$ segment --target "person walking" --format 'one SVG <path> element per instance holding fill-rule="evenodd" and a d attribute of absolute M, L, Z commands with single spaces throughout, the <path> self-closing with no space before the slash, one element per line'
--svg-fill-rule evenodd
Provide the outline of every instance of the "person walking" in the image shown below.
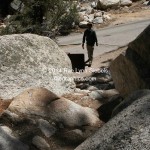
<path fill-rule="evenodd" d="M 89 60 L 85 61 L 85 65 L 88 65 L 90 67 L 92 65 L 93 57 L 94 46 L 96 42 L 96 46 L 98 46 L 98 42 L 96 33 L 92 28 L 93 24 L 92 26 L 92 23 L 88 23 L 87 25 L 87 29 L 84 31 L 82 45 L 83 50 L 84 48 L 84 44 L 86 40 L 86 47 L 88 55 L 88 59 Z M 90 62 L 89 63 L 89 64 L 86 63 Z"/>

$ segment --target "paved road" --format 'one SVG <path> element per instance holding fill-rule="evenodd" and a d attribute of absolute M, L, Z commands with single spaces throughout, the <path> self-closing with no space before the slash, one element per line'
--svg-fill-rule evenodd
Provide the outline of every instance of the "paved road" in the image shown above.
<path fill-rule="evenodd" d="M 99 43 L 99 47 L 95 47 L 94 56 L 95 57 L 103 53 L 114 50 L 122 46 L 126 45 L 137 37 L 150 23 L 150 18 L 149 20 L 145 20 L 136 22 L 134 22 L 127 24 L 119 25 L 111 27 L 104 28 L 96 31 Z M 81 45 L 83 33 L 81 34 L 76 34 L 67 36 L 59 37 L 58 40 L 59 45 L 65 45 L 67 46 L 63 46 L 63 48 L 65 52 L 76 53 L 82 53 L 87 54 L 86 51 L 81 48 Z M 86 57 L 87 59 L 87 55 L 85 55 Z"/>

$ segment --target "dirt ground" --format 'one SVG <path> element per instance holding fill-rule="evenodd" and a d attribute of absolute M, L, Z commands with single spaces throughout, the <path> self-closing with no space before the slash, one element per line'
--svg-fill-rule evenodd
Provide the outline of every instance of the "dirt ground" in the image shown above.
<path fill-rule="evenodd" d="M 114 25 L 122 24 L 131 22 L 135 21 L 139 21 L 145 19 L 150 19 L 150 7 L 144 7 L 143 9 L 139 9 L 139 11 L 135 12 L 126 13 L 116 14 L 112 14 L 112 19 L 113 17 L 115 21 L 111 22 L 110 24 L 111 26 Z"/>

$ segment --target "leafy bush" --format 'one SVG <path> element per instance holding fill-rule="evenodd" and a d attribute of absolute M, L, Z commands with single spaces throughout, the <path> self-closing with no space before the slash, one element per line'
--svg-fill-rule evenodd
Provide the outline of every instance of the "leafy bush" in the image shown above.
<path fill-rule="evenodd" d="M 8 21 L 8 23 L 7 28 L 2 31 L 2 34 L 24 33 L 34 33 L 47 36 L 54 37 L 59 32 L 57 31 L 62 31 L 64 30 L 68 32 L 69 32 L 72 27 L 73 22 L 78 22 L 77 12 L 76 8 L 76 4 L 72 1 L 68 0 L 69 1 L 55 0 L 34 0 L 30 1 L 22 0 L 25 6 L 24 7 L 23 12 L 19 12 L 12 16 Z"/>
<path fill-rule="evenodd" d="M 70 32 L 70 28 L 71 30 L 74 26 L 74 25 L 79 23 L 78 17 L 79 18 L 77 11 L 76 6 L 75 4 L 72 4 L 70 8 L 69 8 L 67 13 L 62 16 L 60 20 L 60 25 L 61 25 L 59 30 L 60 32 L 64 32 L 69 33 Z"/>

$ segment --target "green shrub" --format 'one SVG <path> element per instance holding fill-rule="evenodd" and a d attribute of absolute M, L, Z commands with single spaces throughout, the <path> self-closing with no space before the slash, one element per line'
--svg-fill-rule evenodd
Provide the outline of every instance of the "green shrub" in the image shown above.
<path fill-rule="evenodd" d="M 71 31 L 69 30 L 73 28 L 76 23 L 77 25 L 79 21 L 78 18 L 79 18 L 78 15 L 76 7 L 76 5 L 75 4 L 71 5 L 71 6 L 68 10 L 68 12 L 63 15 L 60 20 L 60 30 L 59 28 L 60 32 L 67 32 L 65 33 L 69 32 L 68 33 Z"/>
<path fill-rule="evenodd" d="M 30 1 L 22 0 L 25 6 L 24 7 L 23 12 L 17 13 L 11 17 L 6 28 L 3 30 L 1 34 L 5 34 L 22 33 L 35 33 L 41 35 L 52 36 L 54 37 L 57 32 L 60 31 L 64 30 L 68 32 L 69 32 L 72 27 L 73 22 L 77 22 L 77 13 L 76 6 L 73 1 L 52 0 L 34 0 Z"/>

